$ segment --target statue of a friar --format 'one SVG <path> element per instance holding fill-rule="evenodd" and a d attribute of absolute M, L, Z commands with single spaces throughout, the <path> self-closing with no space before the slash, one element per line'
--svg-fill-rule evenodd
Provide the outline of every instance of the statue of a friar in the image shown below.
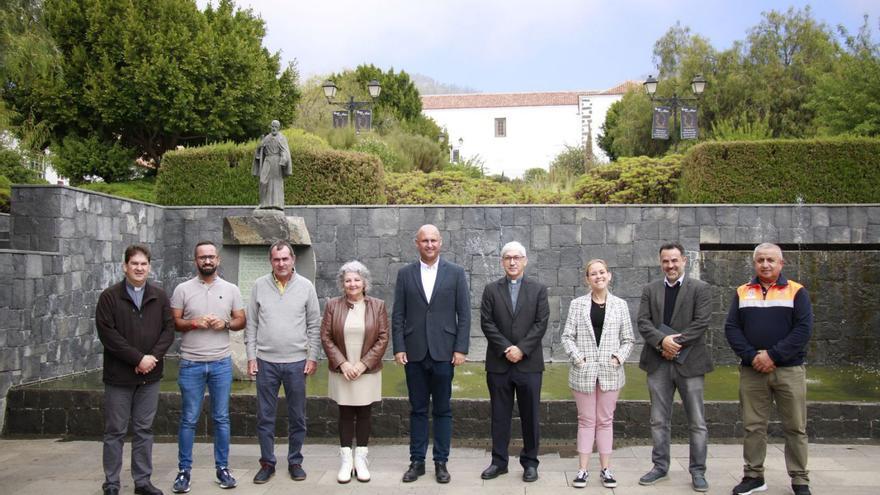
<path fill-rule="evenodd" d="M 258 209 L 272 209 L 284 211 L 284 198 L 283 183 L 284 177 L 291 175 L 292 171 L 291 157 L 287 140 L 283 134 L 279 132 L 281 125 L 278 120 L 272 120 L 271 125 L 271 132 L 266 135 L 256 150 L 251 174 L 259 177 L 259 204 Z"/>

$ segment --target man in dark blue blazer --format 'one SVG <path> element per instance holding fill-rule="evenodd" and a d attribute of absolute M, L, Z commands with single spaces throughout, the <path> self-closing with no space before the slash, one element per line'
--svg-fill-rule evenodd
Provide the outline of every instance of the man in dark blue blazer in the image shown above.
<path fill-rule="evenodd" d="M 454 368 L 464 362 L 469 346 L 470 322 L 470 297 L 464 269 L 439 257 L 443 241 L 435 225 L 424 225 L 418 231 L 415 241 L 421 259 L 400 269 L 397 278 L 392 316 L 392 343 L 396 361 L 404 366 L 411 408 L 410 419 L 410 465 L 403 477 L 403 482 L 412 482 L 425 473 L 425 463 L 429 429 L 427 413 L 430 401 L 434 423 L 433 457 L 437 483 L 448 483 L 451 478 L 446 466 L 450 452 L 452 417 L 450 401 Z"/>
<path fill-rule="evenodd" d="M 512 411 L 515 396 L 518 403 L 522 429 L 523 447 L 518 460 L 524 469 L 523 480 L 531 483 L 538 479 L 537 471 L 540 430 L 540 396 L 544 366 L 542 343 L 549 322 L 549 305 L 546 285 L 524 276 L 527 260 L 525 247 L 516 241 L 505 244 L 501 251 L 501 263 L 506 275 L 487 285 L 483 293 L 481 307 L 481 328 L 487 340 L 486 362 L 487 380 L 491 406 L 492 462 L 481 474 L 482 479 L 492 479 L 508 472 L 508 448 L 511 435 Z"/>

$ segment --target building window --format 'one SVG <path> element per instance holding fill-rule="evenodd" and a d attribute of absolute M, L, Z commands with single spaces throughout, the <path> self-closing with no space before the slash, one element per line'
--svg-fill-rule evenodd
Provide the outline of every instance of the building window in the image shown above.
<path fill-rule="evenodd" d="M 452 154 L 452 160 L 455 164 L 460 162 L 460 150 L 456 148 L 457 149 L 453 149 Z"/>
<path fill-rule="evenodd" d="M 506 137 L 506 118 L 495 118 L 495 137 Z"/>

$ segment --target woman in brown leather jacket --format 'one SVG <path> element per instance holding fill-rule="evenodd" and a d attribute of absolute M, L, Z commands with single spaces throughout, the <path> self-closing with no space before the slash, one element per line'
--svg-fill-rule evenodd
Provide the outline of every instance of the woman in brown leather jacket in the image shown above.
<path fill-rule="evenodd" d="M 337 280 L 344 295 L 332 299 L 326 304 L 321 327 L 321 339 L 329 364 L 328 396 L 339 404 L 339 425 L 341 465 L 337 479 L 340 484 L 350 482 L 353 470 L 359 482 L 366 482 L 370 480 L 367 461 L 368 443 L 371 427 L 371 404 L 381 400 L 381 368 L 389 337 L 387 310 L 383 301 L 366 295 L 370 285 L 370 271 L 359 261 L 350 261 L 339 269 Z M 356 448 L 352 451 L 352 443 L 356 437 Z"/>

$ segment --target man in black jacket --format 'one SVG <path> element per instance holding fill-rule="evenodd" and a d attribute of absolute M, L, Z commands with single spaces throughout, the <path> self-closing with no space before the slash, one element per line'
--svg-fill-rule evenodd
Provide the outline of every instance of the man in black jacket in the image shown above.
<path fill-rule="evenodd" d="M 524 469 L 523 480 L 529 483 L 538 480 L 539 409 L 544 363 L 542 348 L 542 339 L 548 326 L 549 312 L 547 289 L 541 282 L 524 277 L 527 260 L 525 246 L 515 241 L 506 244 L 501 251 L 501 263 L 506 275 L 487 285 L 483 293 L 481 307 L 481 328 L 487 340 L 486 362 L 487 380 L 491 406 L 492 462 L 481 474 L 482 479 L 491 479 L 508 472 L 508 448 L 511 435 L 512 409 L 515 394 L 518 403 L 521 420 L 523 445 L 519 460 Z"/>
<path fill-rule="evenodd" d="M 117 495 L 119 491 L 124 439 L 131 420 L 133 434 L 131 468 L 135 486 L 134 493 L 141 495 L 162 495 L 161 491 L 149 482 L 152 471 L 152 426 L 157 407 L 164 355 L 174 339 L 174 323 L 168 297 L 162 289 L 147 282 L 150 266 L 150 250 L 144 245 L 131 245 L 125 250 L 123 269 L 125 279 L 103 291 L 97 304 L 95 320 L 99 338 L 104 346 L 103 380 L 105 384 L 104 408 L 103 467 L 105 474 L 103 495 Z"/>

